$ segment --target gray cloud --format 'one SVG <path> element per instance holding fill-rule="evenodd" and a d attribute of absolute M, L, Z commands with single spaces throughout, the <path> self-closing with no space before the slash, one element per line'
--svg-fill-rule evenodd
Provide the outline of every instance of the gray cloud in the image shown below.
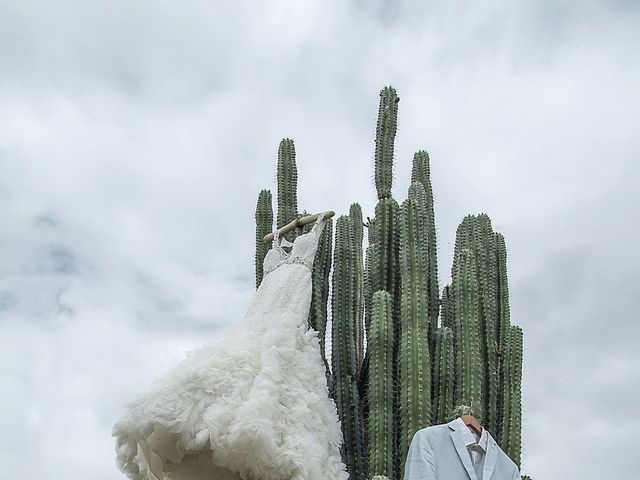
<path fill-rule="evenodd" d="M 219 334 L 244 312 L 253 290 L 253 211 L 259 189 L 275 187 L 275 154 L 281 137 L 295 138 L 298 157 L 300 206 L 309 211 L 333 209 L 342 214 L 357 200 L 371 217 L 376 200 L 372 181 L 373 141 L 379 88 L 391 82 L 401 95 L 394 190 L 397 200 L 405 198 L 413 152 L 424 147 L 430 152 L 438 229 L 440 284 L 449 282 L 455 228 L 465 214 L 487 212 L 508 243 L 512 321 L 525 329 L 523 470 L 540 479 L 630 477 L 633 466 L 625 453 L 632 434 L 625 419 L 638 393 L 638 302 L 634 287 L 640 268 L 635 248 L 640 238 L 637 222 L 637 117 L 640 74 L 638 8 L 635 2 L 490 2 L 470 7 L 468 2 L 185 2 L 5 2 L 0 8 L 0 212 L 0 378 L 7 394 L 0 399 L 1 459 L 9 477 L 117 479 L 110 428 L 126 402 L 190 349 Z M 594 466 L 593 457 L 611 459 Z"/>

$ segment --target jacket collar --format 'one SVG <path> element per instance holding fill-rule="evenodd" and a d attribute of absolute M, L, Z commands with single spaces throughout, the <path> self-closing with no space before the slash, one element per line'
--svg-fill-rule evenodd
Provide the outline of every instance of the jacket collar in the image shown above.
<path fill-rule="evenodd" d="M 466 470 L 470 480 L 478 480 L 467 449 L 462 434 L 459 430 L 459 425 L 456 418 L 447 424 L 450 430 L 450 435 L 456 450 L 461 461 Z M 495 468 L 497 457 L 497 451 L 498 447 L 496 442 L 487 430 L 487 447 L 484 464 L 482 480 L 490 480 L 492 474 Z"/>

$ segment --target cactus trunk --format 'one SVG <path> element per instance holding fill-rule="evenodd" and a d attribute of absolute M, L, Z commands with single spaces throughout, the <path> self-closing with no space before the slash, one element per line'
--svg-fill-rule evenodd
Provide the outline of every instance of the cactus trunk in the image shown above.
<path fill-rule="evenodd" d="M 403 466 L 409 445 L 414 434 L 418 429 L 428 426 L 431 420 L 431 378 L 428 339 L 429 316 L 426 275 L 426 252 L 424 238 L 426 232 L 423 227 L 420 203 L 409 198 L 402 204 L 399 220 L 400 234 L 401 320 L 401 336 L 399 344 L 399 356 L 401 387 L 400 396 L 401 431 L 400 436 L 400 461 Z"/>
<path fill-rule="evenodd" d="M 438 324 L 438 320 L 440 308 L 439 289 L 437 259 L 437 244 L 433 194 L 430 176 L 430 170 L 429 157 L 426 151 L 422 150 L 415 153 L 412 166 L 412 172 L 411 179 L 412 183 L 419 182 L 424 188 L 424 208 L 426 217 L 425 228 L 427 231 L 425 242 L 427 263 L 427 291 L 429 302 L 429 337 L 430 353 L 433 358 L 435 347 L 435 334 Z"/>
<path fill-rule="evenodd" d="M 498 269 L 495 237 L 489 217 L 484 213 L 474 218 L 476 235 L 475 242 L 475 248 L 480 291 L 480 318 L 481 348 L 482 362 L 484 366 L 483 399 L 484 425 L 491 431 L 497 431 L 497 400 L 499 388 L 499 380 L 497 354 L 498 348 Z"/>
<path fill-rule="evenodd" d="M 508 382 L 508 377 L 505 377 L 508 365 L 506 361 L 505 353 L 508 349 L 508 345 L 510 322 L 510 311 L 508 299 L 508 285 L 506 261 L 507 253 L 504 238 L 501 234 L 496 233 L 496 250 L 498 269 L 498 294 L 499 298 L 498 313 L 498 371 L 500 387 L 501 389 L 498 396 L 498 412 L 497 422 L 500 427 L 497 432 L 497 437 L 498 441 L 502 441 L 502 436 L 504 417 L 504 410 L 509 408 L 504 402 L 505 393 L 504 389 Z"/>
<path fill-rule="evenodd" d="M 501 430 L 501 445 L 506 454 L 519 466 L 521 453 L 521 390 L 523 347 L 523 336 L 521 328 L 517 326 L 510 326 L 507 336 L 505 355 L 505 367 L 503 389 L 503 412 Z"/>
<path fill-rule="evenodd" d="M 384 291 L 378 291 L 372 297 L 371 328 L 368 332 L 367 343 L 370 361 L 368 376 L 368 444 L 369 476 L 376 475 L 381 475 L 389 477 L 393 476 L 393 439 L 394 423 L 393 400 L 393 335 L 392 302 L 391 295 Z"/>
<path fill-rule="evenodd" d="M 472 251 L 468 246 L 472 233 L 470 216 L 458 226 L 452 271 L 452 290 L 454 302 L 456 363 L 456 405 L 466 407 L 463 411 L 470 412 L 478 418 L 482 418 L 482 383 L 484 368 L 482 362 L 481 351 L 479 317 L 479 292 L 476 268 L 476 262 Z"/>
<path fill-rule="evenodd" d="M 398 351 L 398 344 L 400 337 L 400 327 L 399 310 L 400 300 L 398 256 L 399 252 L 398 219 L 399 205 L 391 196 L 393 177 L 393 159 L 396 131 L 399 98 L 392 87 L 385 87 L 381 92 L 376 130 L 375 149 L 375 182 L 378 200 L 375 210 L 375 216 L 370 234 L 372 250 L 371 255 L 369 280 L 371 285 L 370 292 L 385 290 L 391 295 L 392 303 L 393 337 L 393 369 L 394 373 L 393 400 L 396 426 L 400 424 L 399 409 L 399 400 L 400 389 Z M 394 466 L 393 478 L 398 478 L 401 470 L 400 435 L 400 428 L 396 427 L 393 432 Z M 371 303 L 370 297 L 366 302 Z"/>
<path fill-rule="evenodd" d="M 343 458 L 351 478 L 359 480 L 364 478 L 365 472 L 364 426 L 362 416 L 362 409 L 357 387 L 358 372 L 355 325 L 356 313 L 356 302 L 353 294 L 356 284 L 356 250 L 354 230 L 349 216 L 341 216 L 336 223 L 336 236 L 334 254 L 332 302 L 332 370 L 335 383 L 335 400 L 344 435 Z"/>
<path fill-rule="evenodd" d="M 350 206 L 350 216 L 354 232 L 354 241 L 356 250 L 355 254 L 356 268 L 355 267 L 356 283 L 354 292 L 355 298 L 355 327 L 357 364 L 360 369 L 362 366 L 364 355 L 364 339 L 365 335 L 364 324 L 364 279 L 363 256 L 363 226 L 362 211 L 359 204 L 355 203 Z"/>
<path fill-rule="evenodd" d="M 321 354 L 325 367 L 328 385 L 331 392 L 333 395 L 334 382 L 326 357 L 325 346 L 327 319 L 327 306 L 330 288 L 330 275 L 332 256 L 333 219 L 328 219 L 323 227 L 313 265 L 312 276 L 312 296 L 308 320 L 309 327 L 317 331 L 318 333 Z"/>

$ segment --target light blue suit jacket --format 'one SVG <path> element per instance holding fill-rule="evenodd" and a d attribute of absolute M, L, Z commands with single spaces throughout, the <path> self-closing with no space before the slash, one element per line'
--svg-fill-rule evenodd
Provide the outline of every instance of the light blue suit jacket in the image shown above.
<path fill-rule="evenodd" d="M 412 439 L 405 465 L 404 480 L 479 480 L 472 464 L 471 459 L 456 421 L 450 423 L 424 428 L 416 432 Z M 482 480 L 520 480 L 520 473 L 514 462 L 502 451 L 488 431 L 488 449 L 485 455 Z"/>

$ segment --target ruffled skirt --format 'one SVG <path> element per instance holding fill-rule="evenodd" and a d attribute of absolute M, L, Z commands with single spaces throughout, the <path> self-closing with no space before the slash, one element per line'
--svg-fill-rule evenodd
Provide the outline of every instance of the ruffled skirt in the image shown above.
<path fill-rule="evenodd" d="M 341 432 L 334 402 L 328 396 L 324 366 L 321 359 L 317 333 L 303 325 L 283 326 L 288 322 L 281 318 L 271 322 L 265 318 L 244 328 L 237 328 L 232 336 L 207 345 L 190 353 L 187 358 L 154 383 L 152 389 L 129 404 L 127 415 L 114 426 L 113 434 L 117 439 L 117 455 L 119 467 L 132 480 L 197 480 L 202 479 L 239 480 L 346 480 L 348 476 L 340 456 Z"/>

